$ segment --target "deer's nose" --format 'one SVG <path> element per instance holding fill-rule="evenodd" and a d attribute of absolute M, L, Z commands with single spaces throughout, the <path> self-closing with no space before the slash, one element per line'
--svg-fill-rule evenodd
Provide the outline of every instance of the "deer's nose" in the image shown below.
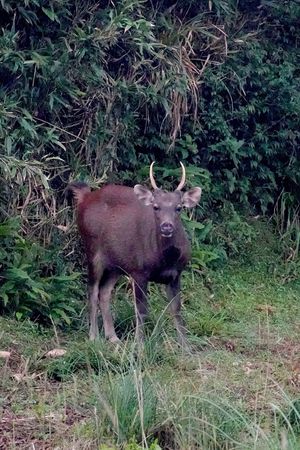
<path fill-rule="evenodd" d="M 174 231 L 174 227 L 172 223 L 167 222 L 163 222 L 160 226 L 161 234 L 165 237 L 171 237 Z"/>

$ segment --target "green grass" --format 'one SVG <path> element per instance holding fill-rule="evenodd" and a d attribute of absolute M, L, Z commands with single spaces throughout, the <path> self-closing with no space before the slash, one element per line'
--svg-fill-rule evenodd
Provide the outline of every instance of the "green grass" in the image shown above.
<path fill-rule="evenodd" d="M 266 224 L 258 224 L 256 239 L 243 248 L 243 253 L 223 267 L 210 272 L 203 278 L 186 273 L 183 282 L 184 313 L 189 330 L 190 352 L 184 352 L 177 346 L 172 322 L 166 313 L 166 305 L 159 287 L 151 286 L 151 307 L 146 344 L 143 352 L 139 352 L 133 341 L 132 317 L 133 311 L 128 294 L 120 287 L 114 307 L 119 333 L 123 334 L 123 346 L 117 349 L 103 340 L 96 343 L 87 342 L 84 324 L 81 331 L 58 332 L 50 329 L 46 330 L 29 321 L 19 322 L 7 317 L 0 317 L 0 349 L 13 352 L 8 360 L 0 360 L 0 449 L 28 448 L 32 443 L 36 448 L 83 449 L 116 449 L 137 450 L 141 448 L 183 450 L 193 449 L 210 450 L 298 450 L 300 446 L 300 414 L 299 399 L 300 375 L 299 356 L 300 306 L 300 282 L 293 276 L 287 284 L 286 274 L 290 272 L 291 266 L 283 261 L 278 240 Z M 47 350 L 63 347 L 67 353 L 61 358 L 46 358 Z"/>

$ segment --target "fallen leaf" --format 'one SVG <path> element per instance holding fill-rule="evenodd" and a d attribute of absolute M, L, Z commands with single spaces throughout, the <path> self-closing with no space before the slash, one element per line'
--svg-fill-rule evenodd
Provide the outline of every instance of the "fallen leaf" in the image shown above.
<path fill-rule="evenodd" d="M 25 378 L 25 374 L 23 373 L 16 373 L 11 376 L 18 382 L 20 382 Z"/>
<path fill-rule="evenodd" d="M 225 347 L 228 351 L 233 352 L 235 351 L 235 345 L 232 341 L 228 341 L 225 343 Z"/>
<path fill-rule="evenodd" d="M 275 307 L 268 304 L 261 304 L 256 306 L 256 310 L 260 312 L 265 312 L 267 314 L 273 314 L 276 310 L 276 308 Z"/>
<path fill-rule="evenodd" d="M 253 370 L 257 369 L 257 366 L 254 364 L 250 362 L 247 362 L 243 367 L 243 369 L 246 375 L 250 375 L 251 372 L 253 372 Z"/>
<path fill-rule="evenodd" d="M 56 229 L 57 228 L 62 231 L 65 232 L 65 233 L 69 231 L 69 226 L 60 225 L 56 225 Z"/>
<path fill-rule="evenodd" d="M 12 374 L 12 377 L 18 382 L 19 382 L 31 379 L 32 380 L 40 377 L 44 374 L 40 373 L 35 373 L 35 372 L 31 374 L 30 375 L 25 372 L 21 373 L 18 373 Z"/>
<path fill-rule="evenodd" d="M 53 349 L 49 351 L 45 354 L 45 357 L 51 358 L 55 358 L 64 356 L 66 354 L 66 350 L 57 348 L 58 349 Z"/>

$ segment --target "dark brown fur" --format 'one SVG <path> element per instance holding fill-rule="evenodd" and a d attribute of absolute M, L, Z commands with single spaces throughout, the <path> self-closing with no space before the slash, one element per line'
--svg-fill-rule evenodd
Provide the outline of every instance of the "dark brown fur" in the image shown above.
<path fill-rule="evenodd" d="M 136 303 L 138 336 L 142 337 L 142 327 L 147 311 L 147 285 L 150 280 L 167 285 L 167 292 L 170 308 L 174 315 L 177 329 L 180 337 L 184 339 L 185 329 L 180 313 L 181 304 L 179 295 L 180 285 L 180 275 L 190 257 L 190 245 L 184 230 L 177 210 L 184 201 L 185 196 L 191 192 L 184 194 L 178 191 L 167 193 L 157 189 L 153 194 L 141 187 L 148 197 L 146 202 L 134 189 L 125 186 L 109 185 L 95 191 L 91 192 L 88 186 L 82 183 L 69 184 L 69 189 L 73 192 L 77 207 L 77 224 L 85 249 L 88 265 L 89 298 L 90 314 L 90 338 L 95 339 L 98 335 L 97 314 L 98 300 L 102 312 L 105 336 L 112 341 L 117 341 L 109 306 L 112 289 L 120 275 L 124 273 L 131 276 L 134 282 L 134 290 Z M 171 227 L 172 236 L 166 237 L 162 233 L 167 226 L 167 233 Z M 154 206 L 159 207 L 159 211 L 154 210 Z"/>

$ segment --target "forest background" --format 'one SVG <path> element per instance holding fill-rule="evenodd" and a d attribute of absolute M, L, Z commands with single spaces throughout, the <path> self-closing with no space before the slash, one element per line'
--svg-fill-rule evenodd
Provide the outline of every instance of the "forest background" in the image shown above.
<path fill-rule="evenodd" d="M 196 265 L 203 267 L 212 260 L 222 262 L 236 247 L 235 239 L 252 233 L 243 217 L 276 213 L 278 232 L 289 232 L 293 254 L 297 254 L 299 243 L 299 183 L 300 179 L 299 124 L 300 100 L 299 65 L 299 28 L 300 6 L 298 1 L 251 0 L 177 1 L 58 1 L 27 0 L 23 2 L 1 0 L 0 75 L 0 134 L 1 144 L 0 167 L 1 233 L 4 246 L 0 256 L 2 269 L 10 280 L 0 286 L 1 309 L 16 312 L 19 318 L 29 315 L 55 316 L 56 320 L 67 319 L 67 309 L 55 303 L 43 314 L 44 303 L 50 301 L 46 294 L 58 292 L 56 282 L 64 285 L 62 299 L 74 280 L 73 269 L 78 267 L 78 238 L 69 228 L 70 213 L 64 202 L 63 192 L 69 180 L 82 179 L 94 186 L 115 182 L 131 185 L 147 181 L 149 164 L 155 160 L 157 181 L 171 190 L 179 175 L 179 160 L 186 164 L 188 183 L 203 186 L 203 199 L 195 221 L 189 225 L 198 246 Z M 226 223 L 233 228 L 230 236 L 214 236 L 215 224 Z M 30 296 L 17 288 L 25 281 Z"/>
<path fill-rule="evenodd" d="M 189 450 L 298 450 L 300 446 L 299 284 L 300 113 L 300 3 L 296 0 L 46 0 L 0 0 L 0 245 L 0 448 L 36 448 Z M 103 339 L 96 343 L 87 342 L 85 278 L 81 245 L 74 222 L 74 211 L 63 195 L 66 187 L 71 180 L 84 180 L 95 188 L 111 182 L 129 185 L 148 183 L 149 165 L 154 160 L 157 183 L 170 191 L 178 184 L 180 160 L 187 167 L 187 187 L 202 186 L 202 200 L 191 216 L 182 215 L 193 246 L 192 261 L 182 280 L 183 312 L 187 325 L 191 351 L 185 354 L 178 349 L 159 286 L 150 286 L 150 310 L 144 354 L 137 353 L 134 342 L 134 313 L 130 284 L 126 278 L 117 286 L 113 311 L 118 334 L 124 343 L 116 352 Z"/>

